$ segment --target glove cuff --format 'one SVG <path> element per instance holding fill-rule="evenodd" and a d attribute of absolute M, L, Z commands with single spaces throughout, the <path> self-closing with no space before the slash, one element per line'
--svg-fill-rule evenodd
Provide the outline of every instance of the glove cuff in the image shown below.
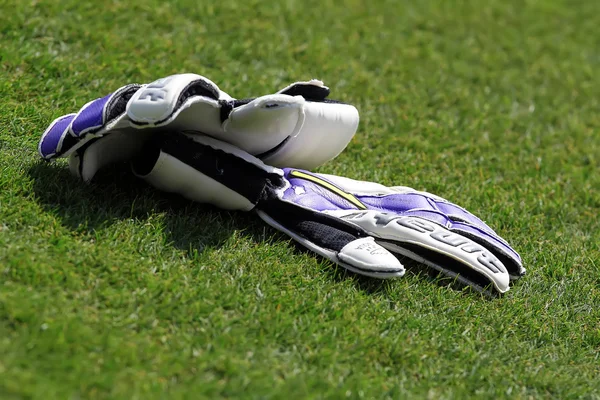
<path fill-rule="evenodd" d="M 132 169 L 135 174 L 157 188 L 169 192 L 174 192 L 194 201 L 211 204 L 224 209 L 248 211 L 254 208 L 263 195 L 267 185 L 278 187 L 285 186 L 282 170 L 268 166 L 249 154 L 233 146 L 209 137 L 176 133 L 169 133 L 158 136 L 148 144 L 139 157 L 132 160 Z"/>

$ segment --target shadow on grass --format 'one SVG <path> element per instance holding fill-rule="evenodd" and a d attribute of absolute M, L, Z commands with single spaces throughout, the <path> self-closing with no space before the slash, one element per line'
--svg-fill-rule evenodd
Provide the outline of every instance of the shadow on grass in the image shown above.
<path fill-rule="evenodd" d="M 202 248 L 219 247 L 230 237 L 233 232 L 243 230 L 245 234 L 258 243 L 264 236 L 262 227 L 251 213 L 237 213 L 220 210 L 211 206 L 195 203 L 180 196 L 158 191 L 130 173 L 127 166 L 117 166 L 99 172 L 91 184 L 84 184 L 73 177 L 65 166 L 55 163 L 40 162 L 32 166 L 28 172 L 33 181 L 33 187 L 38 203 L 47 211 L 57 216 L 63 225 L 76 232 L 87 233 L 106 228 L 118 221 L 130 219 L 146 221 L 159 212 L 165 216 L 165 233 L 169 235 L 170 242 L 179 249 L 190 250 L 190 245 L 201 243 Z"/>
<path fill-rule="evenodd" d="M 95 230 L 106 229 L 116 222 L 129 219 L 147 220 L 157 213 L 165 214 L 165 231 L 170 242 L 177 248 L 189 252 L 221 247 L 234 232 L 243 231 L 245 235 L 258 244 L 271 239 L 288 241 L 295 244 L 298 252 L 315 255 L 307 249 L 269 227 L 274 234 L 265 239 L 263 223 L 252 213 L 224 211 L 212 206 L 195 203 L 180 196 L 158 191 L 130 173 L 127 165 L 113 167 L 99 172 L 91 185 L 84 184 L 73 177 L 63 164 L 40 162 L 30 167 L 28 172 L 33 181 L 33 189 L 39 204 L 48 212 L 57 216 L 63 225 L 76 232 L 92 235 Z M 466 294 L 491 298 L 497 297 L 490 293 L 476 291 L 452 278 L 447 277 L 407 258 L 400 260 L 407 268 L 407 274 L 427 283 L 451 287 Z M 323 271 L 333 281 L 352 279 L 360 290 L 372 294 L 385 294 L 387 285 L 385 281 L 355 274 L 328 262 L 328 268 Z"/>

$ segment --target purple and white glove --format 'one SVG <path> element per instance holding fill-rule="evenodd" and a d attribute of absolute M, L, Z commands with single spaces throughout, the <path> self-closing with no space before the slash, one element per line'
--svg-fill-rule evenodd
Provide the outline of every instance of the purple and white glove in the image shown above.
<path fill-rule="evenodd" d="M 330 91 L 321 81 L 296 82 L 273 94 L 251 99 L 237 100 L 220 90 L 218 86 L 207 78 L 194 74 L 179 74 L 160 79 L 147 85 L 129 84 L 104 97 L 92 101 L 83 106 L 78 113 L 65 115 L 54 120 L 43 134 L 38 147 L 40 155 L 46 160 L 70 156 L 69 164 L 73 174 L 89 182 L 97 171 L 107 165 L 131 159 L 154 133 L 166 131 L 205 134 L 233 144 L 272 165 L 314 168 L 336 157 L 347 145 L 356 131 L 359 120 L 358 112 L 354 106 L 327 99 Z"/>
<path fill-rule="evenodd" d="M 170 133 L 153 138 L 133 164 L 134 173 L 161 190 L 178 193 L 190 199 L 228 209 L 249 211 L 254 209 L 266 223 L 288 235 L 309 249 L 356 273 L 376 278 L 389 278 L 403 276 L 404 268 L 396 256 L 404 256 L 440 271 L 478 289 L 491 286 L 501 294 L 509 290 L 509 279 L 521 277 L 525 272 L 519 255 L 484 222 L 459 206 L 432 194 L 405 187 L 388 187 L 370 182 L 363 182 L 337 176 L 313 173 L 293 168 L 280 169 L 266 165 L 261 161 L 236 147 L 209 137 Z"/>

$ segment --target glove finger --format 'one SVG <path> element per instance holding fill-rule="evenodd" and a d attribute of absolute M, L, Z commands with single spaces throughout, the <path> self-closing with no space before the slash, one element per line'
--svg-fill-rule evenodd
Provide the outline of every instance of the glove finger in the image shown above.
<path fill-rule="evenodd" d="M 483 231 L 472 225 L 460 222 L 453 222 L 450 231 L 458 233 L 469 238 L 475 242 L 485 247 L 489 250 L 493 252 L 495 256 L 499 258 L 506 267 L 510 275 L 511 279 L 517 279 L 525 275 L 526 271 L 524 267 L 520 256 L 507 242 L 497 235 L 491 235 Z"/>
<path fill-rule="evenodd" d="M 515 278 L 524 275 L 525 271 L 522 265 L 522 261 L 518 253 L 503 239 L 499 236 L 488 226 L 480 220 L 472 215 L 469 219 L 465 218 L 458 220 L 455 218 L 456 214 L 450 216 L 446 214 L 438 209 L 426 209 L 423 208 L 401 212 L 398 212 L 399 215 L 417 217 L 433 222 L 452 231 L 468 237 L 472 240 L 485 247 L 501 260 L 507 268 L 511 276 Z M 445 204 L 443 208 L 447 211 L 453 204 Z M 360 198 L 367 203 L 364 198 Z"/>
<path fill-rule="evenodd" d="M 290 167 L 314 168 L 336 157 L 348 144 L 356 132 L 359 121 L 358 111 L 354 106 L 346 104 L 310 101 L 300 96 L 291 96 L 287 94 L 274 94 L 259 97 L 241 105 L 236 103 L 223 122 L 223 131 L 218 138 L 239 146 L 269 164 Z"/>
<path fill-rule="evenodd" d="M 426 192 L 421 192 L 405 187 L 397 187 L 389 188 L 369 182 L 356 181 L 351 179 L 322 174 L 317 174 L 285 168 L 286 174 L 292 185 L 305 188 L 301 195 L 297 195 L 294 191 L 288 190 L 285 195 L 292 201 L 319 210 L 328 210 L 358 208 L 387 211 L 395 215 L 418 217 L 430 221 L 454 232 L 460 233 L 483 246 L 497 257 L 501 259 L 513 278 L 521 276 L 525 273 L 519 254 L 513 250 L 507 242 L 499 236 L 484 222 L 466 210 L 442 198 Z M 335 189 L 324 187 L 324 185 L 333 185 Z"/>
<path fill-rule="evenodd" d="M 42 135 L 38 148 L 40 155 L 45 159 L 68 156 L 94 137 L 106 133 L 108 127 L 111 123 L 125 112 L 125 107 L 130 97 L 141 86 L 136 84 L 129 84 L 106 96 L 89 102 L 80 109 L 78 113 L 65 115 L 53 121 Z"/>
<path fill-rule="evenodd" d="M 494 253 L 498 257 L 502 259 L 502 261 L 507 268 L 512 278 L 515 279 L 524 275 L 526 271 L 522 264 L 521 257 L 510 245 L 482 220 L 463 208 L 446 200 L 442 201 L 431 200 L 435 202 L 435 206 L 448 218 L 444 225 L 452 231 L 460 233 L 465 236 L 484 246 Z"/>
<path fill-rule="evenodd" d="M 223 130 L 219 138 L 235 145 L 252 154 L 257 155 L 262 158 L 276 150 L 293 136 L 302 125 L 304 117 L 303 111 L 306 102 L 303 98 L 277 94 L 263 96 L 252 100 L 245 104 L 234 107 L 229 113 L 223 123 Z"/>
<path fill-rule="evenodd" d="M 67 149 L 75 143 L 74 140 L 69 146 L 69 127 L 76 114 L 69 114 L 59 117 L 53 121 L 42 135 L 38 147 L 38 151 L 42 158 L 48 160 L 60 156 L 63 148 Z M 67 139 L 67 143 L 65 143 L 65 139 Z"/>
<path fill-rule="evenodd" d="M 72 122 L 70 129 L 70 133 L 75 137 L 81 137 L 87 133 L 99 130 L 105 124 L 105 114 L 106 106 L 111 98 L 113 97 L 113 93 L 103 97 L 89 102 L 82 107 Z"/>
<path fill-rule="evenodd" d="M 436 223 L 452 231 L 468 237 L 479 244 L 485 247 L 499 257 L 507 268 L 511 276 L 515 278 L 524 275 L 525 271 L 519 254 L 502 238 L 490 227 L 480 219 L 468 211 L 457 205 L 433 195 L 422 192 L 393 195 L 390 199 L 397 203 L 400 199 L 404 203 L 402 207 L 397 208 L 401 215 L 420 217 Z"/>
<path fill-rule="evenodd" d="M 176 132 L 168 132 L 163 134 L 155 135 L 132 162 L 132 168 L 135 174 L 161 190 L 180 194 L 191 200 L 214 205 L 221 208 L 248 211 L 254 208 L 265 191 L 267 184 L 282 184 L 282 171 L 266 165 L 254 157 L 230 144 L 222 142 L 210 137 L 198 135 L 187 135 Z"/>
<path fill-rule="evenodd" d="M 306 168 L 311 169 L 321 165 L 337 156 L 347 147 L 357 130 L 359 122 L 359 112 L 353 105 L 338 103 L 304 101 L 299 111 L 297 121 L 292 131 L 286 132 L 288 139 L 278 147 L 274 147 L 269 151 L 258 156 L 269 164 L 282 165 L 287 167 Z M 289 97 L 293 99 L 298 97 Z"/>
<path fill-rule="evenodd" d="M 237 145 L 249 151 L 268 164 L 280 166 L 311 169 L 321 165 L 337 156 L 345 149 L 357 130 L 359 119 L 358 111 L 354 106 L 337 101 L 326 99 L 331 90 L 320 81 L 313 80 L 306 82 L 297 82 L 290 85 L 274 94 L 259 97 L 239 105 L 235 104 L 224 125 L 227 134 L 240 141 Z"/>
<path fill-rule="evenodd" d="M 383 279 L 394 278 L 403 276 L 405 272 L 404 267 L 396 257 L 370 237 L 350 226 L 344 226 L 342 221 L 337 218 L 313 212 L 282 201 L 278 201 L 262 207 L 256 212 L 267 224 L 289 236 L 301 245 L 321 256 L 355 273 L 365 276 Z"/>
<path fill-rule="evenodd" d="M 105 128 L 114 120 L 125 113 L 127 103 L 134 93 L 140 89 L 141 85 L 137 84 L 130 84 L 120 88 L 114 92 L 103 97 L 89 102 L 80 109 L 71 124 L 70 132 L 74 137 L 81 138 L 89 134 L 97 133 Z"/>
<path fill-rule="evenodd" d="M 418 217 L 399 215 L 373 210 L 358 211 L 354 210 L 348 211 L 339 210 L 325 212 L 334 215 L 360 227 L 370 234 L 383 246 L 392 251 L 424 263 L 443 272 L 451 272 L 455 275 L 461 275 L 463 280 L 470 282 L 474 287 L 483 288 L 491 283 L 499 293 L 505 293 L 509 288 L 509 274 L 503 263 L 483 246 L 464 236 L 451 231 L 440 225 Z"/>

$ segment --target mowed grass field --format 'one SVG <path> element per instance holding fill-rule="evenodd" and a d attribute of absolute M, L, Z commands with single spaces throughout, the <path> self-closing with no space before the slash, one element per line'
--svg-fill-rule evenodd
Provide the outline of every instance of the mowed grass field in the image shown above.
<path fill-rule="evenodd" d="M 0 5 L 0 399 L 357 398 L 518 398 L 600 398 L 600 25 L 599 1 L 502 0 L 488 1 L 237 1 L 145 0 L 139 1 L 1 0 Z M 206 75 L 234 97 L 244 98 L 273 92 L 294 81 L 320 78 L 333 89 L 331 97 L 355 104 L 362 115 L 358 133 L 345 152 L 317 171 L 430 191 L 461 204 L 488 222 L 521 253 L 529 273 L 501 298 L 488 299 L 414 267 L 401 279 L 385 282 L 358 277 L 302 250 L 250 214 L 224 212 L 158 192 L 129 176 L 126 166 L 105 171 L 93 185 L 82 185 L 69 175 L 65 162 L 41 163 L 36 150 L 39 137 L 49 122 L 129 82 L 147 82 L 181 71 Z"/>

